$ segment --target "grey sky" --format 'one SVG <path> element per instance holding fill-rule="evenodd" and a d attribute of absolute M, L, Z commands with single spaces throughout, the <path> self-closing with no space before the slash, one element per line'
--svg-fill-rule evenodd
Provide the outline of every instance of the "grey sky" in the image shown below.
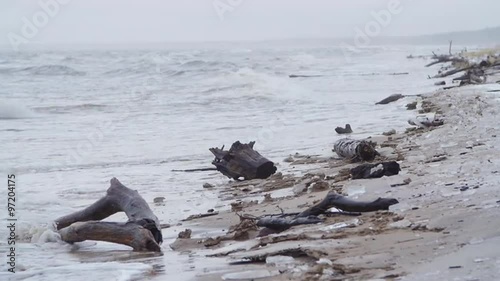
<path fill-rule="evenodd" d="M 370 12 L 386 9 L 389 0 L 186 0 L 63 0 L 70 3 L 60 6 L 59 12 L 49 19 L 48 24 L 39 30 L 29 42 L 60 43 L 100 43 L 190 41 L 249 40 L 320 37 L 353 37 L 356 26 L 363 29 L 366 23 L 374 19 Z M 393 16 L 390 24 L 382 29 L 382 35 L 415 35 L 440 32 L 478 29 L 500 25 L 498 14 L 500 7 L 500 0 L 400 0 L 402 12 Z M 24 17 L 31 21 L 35 13 L 42 10 L 39 3 L 56 0 L 23 1 L 13 0 L 1 0 L 0 5 L 0 44 L 9 44 L 8 34 L 12 32 L 21 35 Z M 235 7 L 223 14 L 222 21 L 214 6 L 214 2 L 225 3 L 236 3 Z"/>

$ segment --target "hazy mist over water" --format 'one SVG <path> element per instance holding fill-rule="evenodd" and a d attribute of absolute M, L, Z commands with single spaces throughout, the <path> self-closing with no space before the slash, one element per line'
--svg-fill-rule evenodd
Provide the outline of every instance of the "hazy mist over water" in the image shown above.
<path fill-rule="evenodd" d="M 394 6 L 395 11 L 377 36 L 411 36 L 436 33 L 479 29 L 500 26 L 500 20 L 496 14 L 500 7 L 500 2 L 493 0 L 480 0 L 476 1 L 460 0 L 450 1 L 408 0 L 335 1 L 321 0 L 310 2 L 299 0 L 278 0 L 274 1 L 254 0 L 200 0 L 172 1 L 151 0 L 147 1 L 117 0 L 104 1 L 90 0 L 59 0 L 53 4 L 57 0 L 23 1 L 8 0 L 0 2 L 0 33 L 5 35 L 11 32 L 19 34 L 25 23 L 23 17 L 31 22 L 38 21 L 41 27 L 33 38 L 27 38 L 31 42 L 47 43 L 86 44 L 148 43 L 156 42 L 266 40 L 297 38 L 351 38 L 356 35 L 356 28 L 362 29 L 382 11 Z M 47 10 L 50 17 L 45 21 L 37 12 Z M 0 45 L 8 44 L 9 40 L 7 36 L 0 36 Z"/>

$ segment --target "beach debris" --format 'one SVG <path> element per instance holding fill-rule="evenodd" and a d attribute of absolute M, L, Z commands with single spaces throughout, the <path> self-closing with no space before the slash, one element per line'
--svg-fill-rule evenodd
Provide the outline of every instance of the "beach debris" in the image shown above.
<path fill-rule="evenodd" d="M 410 178 L 406 178 L 408 179 L 403 180 L 403 183 L 393 184 L 389 185 L 392 187 L 396 187 L 400 186 L 409 185 L 411 183 L 411 179 Z"/>
<path fill-rule="evenodd" d="M 153 200 L 153 201 L 155 204 L 159 204 L 164 203 L 165 197 L 155 197 Z"/>
<path fill-rule="evenodd" d="M 244 180 L 259 179 L 265 179 L 275 173 L 277 169 L 272 161 L 269 160 L 262 156 L 256 151 L 253 148 L 255 141 L 252 141 L 247 144 L 243 144 L 236 140 L 228 151 L 224 151 L 224 146 L 221 148 L 212 148 L 208 149 L 216 156 L 212 164 L 216 166 L 217 170 L 227 177 L 236 180 L 240 180 L 242 177 Z"/>
<path fill-rule="evenodd" d="M 264 193 L 264 198 L 262 202 L 263 203 L 270 203 L 274 201 L 274 197 L 273 199 L 270 193 L 266 193 L 265 195 Z"/>
<path fill-rule="evenodd" d="M 406 105 L 407 110 L 415 110 L 417 106 L 418 102 L 417 101 L 413 101 L 415 102 L 409 103 Z"/>
<path fill-rule="evenodd" d="M 438 154 L 436 155 L 435 155 L 425 161 L 425 163 L 431 163 L 443 161 L 447 159 L 447 156 L 443 154 Z"/>
<path fill-rule="evenodd" d="M 267 257 L 274 256 L 306 257 L 310 257 L 315 261 L 322 257 L 326 256 L 329 250 L 330 252 L 335 247 L 320 245 L 319 246 L 318 241 L 287 241 L 280 243 L 270 244 L 266 246 L 245 252 L 237 252 L 229 254 L 229 256 L 237 261 L 230 263 L 232 264 L 239 264 L 259 262 L 266 262 Z"/>
<path fill-rule="evenodd" d="M 386 132 L 381 133 L 385 136 L 390 136 L 396 134 L 396 130 L 394 129 L 392 129 Z"/>
<path fill-rule="evenodd" d="M 338 134 L 349 134 L 353 132 L 350 124 L 346 124 L 345 127 L 345 128 L 340 127 L 336 127 L 335 130 Z"/>
<path fill-rule="evenodd" d="M 341 157 L 346 158 L 354 162 L 359 161 L 370 161 L 374 160 L 375 156 L 380 155 L 375 149 L 374 145 L 372 142 L 361 140 L 363 141 L 346 138 L 343 139 L 341 139 L 334 143 L 333 151 Z"/>
<path fill-rule="evenodd" d="M 370 212 L 382 210 L 388 210 L 391 205 L 398 204 L 398 200 L 391 198 L 379 198 L 371 202 L 357 201 L 348 198 L 339 194 L 334 191 L 330 191 L 323 200 L 300 213 L 269 215 L 261 216 L 257 221 L 257 226 L 268 228 L 278 232 L 283 231 L 293 226 L 305 224 L 316 224 L 324 221 L 318 216 L 326 213 L 331 208 L 335 208 L 347 212 Z"/>
<path fill-rule="evenodd" d="M 257 200 L 253 200 L 251 201 L 241 201 L 233 202 L 229 205 L 231 205 L 231 211 L 233 212 L 237 212 L 241 211 L 245 208 L 251 206 L 259 204 Z"/>
<path fill-rule="evenodd" d="M 325 181 L 321 180 L 320 180 L 311 185 L 310 189 L 312 192 L 323 191 L 329 189 L 330 187 L 329 183 Z"/>
<path fill-rule="evenodd" d="M 487 82 L 487 75 L 498 73 L 498 68 L 500 65 L 500 58 L 496 55 L 489 56 L 479 61 L 475 58 L 472 60 L 465 58 L 466 52 L 462 52 L 459 54 L 453 54 L 450 52 L 449 54 L 439 55 L 433 53 L 433 57 L 434 61 L 425 66 L 428 67 L 436 64 L 447 63 L 451 63 L 451 65 L 446 65 L 439 70 L 437 74 L 428 78 L 442 78 L 457 74 L 457 73 L 464 72 L 462 76 L 453 79 L 453 81 L 460 81 L 459 86 L 444 87 L 447 89 L 472 84 L 481 84 Z M 442 82 L 438 85 L 443 85 Z"/>
<path fill-rule="evenodd" d="M 384 176 L 391 176 L 399 174 L 399 171 L 401 171 L 400 166 L 396 161 L 390 161 L 388 162 L 384 162 L 373 164 L 363 164 L 351 169 L 350 168 L 350 172 L 352 179 L 363 179 L 376 178 L 380 178 Z"/>
<path fill-rule="evenodd" d="M 191 215 L 187 218 L 182 220 L 183 221 L 188 221 L 197 219 L 206 217 L 218 215 L 219 214 L 218 212 L 214 212 L 212 208 L 212 212 L 210 212 L 199 214 Z"/>
<path fill-rule="evenodd" d="M 103 241 L 121 244 L 129 246 L 138 251 L 148 251 L 161 252 L 160 245 L 163 241 L 159 219 L 153 213 L 146 202 L 137 191 L 128 188 L 121 183 L 116 178 L 112 178 L 108 189 L 105 196 L 86 208 L 76 212 L 59 218 L 55 220 L 56 227 L 63 241 L 70 243 L 79 242 L 87 240 Z M 109 222 L 105 222 L 99 221 L 112 215 L 118 212 L 125 212 L 129 220 L 125 223 Z"/>
<path fill-rule="evenodd" d="M 440 111 L 440 109 L 433 103 L 427 100 L 423 100 L 421 104 L 421 109 L 419 110 L 419 114 L 429 113 L 432 112 L 436 112 L 436 113 Z"/>
<path fill-rule="evenodd" d="M 399 143 L 391 142 L 385 141 L 387 142 L 384 142 L 381 144 L 380 145 L 381 148 L 387 148 L 385 147 L 395 148 L 399 145 L 397 144 Z"/>
<path fill-rule="evenodd" d="M 325 178 L 328 180 L 333 180 L 334 182 L 335 183 L 343 181 L 350 179 L 351 175 L 350 174 L 350 169 L 348 168 L 342 168 L 344 169 L 339 170 L 337 174 L 332 177 L 333 176 L 329 176 Z"/>
<path fill-rule="evenodd" d="M 381 104 L 387 104 L 398 100 L 404 97 L 404 95 L 400 94 L 394 94 L 376 103 L 376 105 Z"/>
<path fill-rule="evenodd" d="M 226 234 L 221 236 L 214 237 L 210 237 L 201 241 L 202 244 L 206 247 L 212 247 L 218 245 L 223 241 L 233 240 L 238 241 L 244 241 L 250 239 L 250 233 L 255 232 L 258 228 L 255 222 L 254 217 L 249 217 L 238 215 L 241 221 L 236 225 L 231 226 Z M 216 255 L 225 255 L 220 253 Z"/>
<path fill-rule="evenodd" d="M 227 273 L 223 275 L 222 276 L 222 280 L 255 280 L 265 278 L 270 278 L 281 274 L 279 270 L 274 270 L 272 271 L 265 269 L 261 270 L 252 270 L 237 272 Z"/>
<path fill-rule="evenodd" d="M 412 119 L 409 119 L 408 122 L 411 126 L 412 125 L 416 126 L 420 128 L 427 128 L 444 125 L 444 121 L 442 119 L 438 119 L 434 116 L 435 117 L 430 117 L 423 115 L 419 115 Z"/>
<path fill-rule="evenodd" d="M 437 81 L 439 82 L 435 82 L 434 85 L 437 86 L 441 86 L 446 85 L 446 82 L 444 81 Z"/>
<path fill-rule="evenodd" d="M 452 265 L 454 266 L 449 266 L 449 269 L 459 269 L 463 267 L 459 265 Z"/>
<path fill-rule="evenodd" d="M 204 183 L 203 186 L 203 188 L 212 188 L 215 186 L 209 183 Z"/>
<path fill-rule="evenodd" d="M 186 229 L 183 231 L 179 232 L 178 237 L 178 238 L 183 239 L 189 239 L 191 238 L 192 230 L 190 229 Z"/>

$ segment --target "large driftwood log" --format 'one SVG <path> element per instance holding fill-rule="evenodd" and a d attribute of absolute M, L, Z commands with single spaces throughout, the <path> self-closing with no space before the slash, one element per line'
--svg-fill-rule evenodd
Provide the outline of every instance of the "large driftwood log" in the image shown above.
<path fill-rule="evenodd" d="M 395 198 L 379 198 L 371 202 L 355 201 L 331 191 L 327 195 L 323 200 L 313 206 L 298 214 L 267 215 L 257 219 L 257 226 L 264 227 L 276 231 L 283 231 L 293 226 L 307 224 L 314 224 L 324 221 L 317 215 L 325 214 L 329 209 L 334 208 L 347 212 L 370 212 L 382 210 L 388 210 L 390 206 L 400 203 Z"/>
<path fill-rule="evenodd" d="M 353 161 L 372 161 L 379 153 L 375 150 L 374 145 L 370 142 L 357 140 L 346 138 L 343 139 L 341 139 L 334 143 L 334 147 L 333 151 L 337 153 L 341 157 L 349 159 Z"/>
<path fill-rule="evenodd" d="M 134 190 L 128 188 L 122 184 L 115 178 L 113 178 L 105 196 L 86 208 L 71 214 L 59 218 L 55 220 L 56 226 L 60 233 L 62 240 L 70 243 L 88 240 L 93 240 L 104 241 L 122 244 L 130 246 L 138 251 L 160 251 L 160 245 L 162 242 L 162 235 L 159 220 L 153 213 L 144 199 Z M 124 211 L 129 219 L 127 223 L 121 223 L 99 222 L 99 221 L 116 213 Z"/>
<path fill-rule="evenodd" d="M 210 151 L 214 154 L 215 158 L 212 164 L 216 166 L 217 170 L 228 177 L 237 180 L 241 178 L 246 180 L 255 179 L 263 179 L 267 178 L 276 172 L 277 169 L 272 161 L 268 160 L 253 149 L 255 142 L 253 141 L 247 144 L 243 144 L 236 140 L 228 151 L 223 151 L 224 147 L 220 148 L 210 148 Z"/>
<path fill-rule="evenodd" d="M 393 160 L 388 162 L 384 162 L 373 164 L 363 164 L 351 169 L 350 168 L 350 172 L 352 179 L 363 179 L 376 178 L 380 178 L 384 176 L 390 176 L 397 175 L 401 169 L 399 164 Z"/>

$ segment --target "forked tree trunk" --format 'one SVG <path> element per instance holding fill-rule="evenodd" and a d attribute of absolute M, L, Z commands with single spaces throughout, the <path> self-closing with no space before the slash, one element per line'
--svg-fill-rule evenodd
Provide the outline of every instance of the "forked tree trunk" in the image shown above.
<path fill-rule="evenodd" d="M 375 156 L 380 155 L 375 149 L 372 143 L 365 141 L 356 140 L 345 138 L 346 139 L 341 139 L 335 142 L 333 151 L 337 153 L 341 157 L 349 159 L 353 161 L 370 161 L 374 160 Z"/>
<path fill-rule="evenodd" d="M 216 166 L 217 170 L 228 177 L 237 180 L 243 177 L 245 180 L 256 179 L 263 179 L 267 178 L 276 172 L 276 168 L 273 162 L 267 159 L 254 150 L 253 149 L 255 142 L 253 141 L 248 144 L 243 144 L 236 140 L 228 151 L 223 151 L 224 147 L 220 148 L 210 148 L 209 150 L 214 154 L 215 158 L 212 164 Z"/>
<path fill-rule="evenodd" d="M 127 245 L 138 251 L 161 251 L 159 244 L 163 243 L 159 220 L 153 213 L 144 199 L 134 190 L 128 188 L 122 184 L 115 178 L 113 178 L 105 196 L 86 208 L 66 216 L 61 217 L 55 220 L 56 226 L 60 233 L 62 240 L 70 243 L 91 240 L 105 241 Z M 100 222 L 99 221 L 116 213 L 121 211 L 125 212 L 129 220 L 127 223 Z"/>

